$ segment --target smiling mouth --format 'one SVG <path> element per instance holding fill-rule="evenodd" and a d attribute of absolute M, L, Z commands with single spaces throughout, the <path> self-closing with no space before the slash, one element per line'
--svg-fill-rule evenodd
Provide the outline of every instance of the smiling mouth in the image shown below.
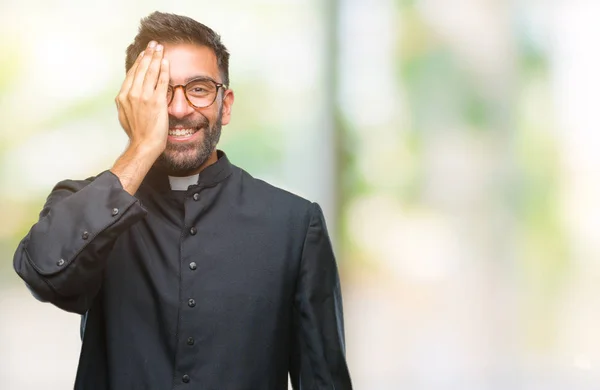
<path fill-rule="evenodd" d="M 200 129 L 196 128 L 177 128 L 175 129 L 169 129 L 168 135 L 174 137 L 188 137 L 192 135 L 198 131 Z"/>

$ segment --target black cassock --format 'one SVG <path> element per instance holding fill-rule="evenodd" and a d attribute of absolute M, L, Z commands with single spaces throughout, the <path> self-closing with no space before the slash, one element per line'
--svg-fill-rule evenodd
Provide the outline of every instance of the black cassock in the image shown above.
<path fill-rule="evenodd" d="M 320 206 L 254 178 L 230 162 L 221 150 L 218 161 L 200 173 L 198 183 L 183 191 L 172 191 L 167 176 L 155 168 L 150 171 L 134 197 L 124 191 L 118 178 L 108 170 L 87 180 L 66 180 L 57 184 L 49 196 L 37 222 L 19 245 L 14 256 L 14 267 L 38 299 L 49 302 L 67 311 L 82 314 L 82 347 L 75 385 L 75 390 L 163 390 L 167 389 L 240 390 L 287 389 L 288 371 L 294 388 L 305 390 L 330 389 L 341 390 L 352 389 L 345 356 L 342 304 L 338 271 Z"/>

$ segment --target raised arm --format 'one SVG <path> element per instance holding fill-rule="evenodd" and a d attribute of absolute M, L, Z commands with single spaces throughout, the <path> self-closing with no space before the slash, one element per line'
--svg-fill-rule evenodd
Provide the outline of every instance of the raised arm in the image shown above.
<path fill-rule="evenodd" d="M 166 97 L 169 80 L 169 64 L 163 57 L 162 47 L 153 42 L 139 57 L 128 72 L 119 94 L 116 99 L 120 121 L 130 140 L 128 147 L 111 168 L 93 179 L 78 181 L 67 180 L 56 185 L 47 199 L 38 220 L 18 245 L 13 262 L 15 270 L 39 300 L 48 301 L 65 310 L 78 313 L 85 313 L 100 289 L 104 270 L 108 256 L 118 237 L 133 224 L 143 218 L 146 212 L 134 196 L 148 171 L 165 148 L 168 134 L 168 118 Z"/>

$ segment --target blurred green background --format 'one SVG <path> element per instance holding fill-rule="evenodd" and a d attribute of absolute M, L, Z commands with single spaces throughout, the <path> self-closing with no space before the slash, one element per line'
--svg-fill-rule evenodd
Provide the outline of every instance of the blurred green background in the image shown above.
<path fill-rule="evenodd" d="M 12 269 L 12 252 L 34 222 L 52 185 L 65 178 L 87 178 L 109 168 L 127 144 L 113 102 L 124 76 L 124 51 L 136 32 L 140 18 L 157 9 L 191 16 L 218 31 L 231 53 L 231 86 L 236 94 L 232 123 L 225 128 L 220 148 L 249 173 L 322 204 L 335 244 L 344 292 L 348 361 L 356 389 L 592 389 L 600 382 L 600 265 L 600 209 L 596 204 L 600 196 L 599 112 L 595 96 L 600 86 L 600 56 L 595 48 L 600 26 L 594 18 L 600 11 L 600 3 L 590 1 L 412 0 L 345 0 L 107 1 L 99 2 L 7 0 L 0 2 L 0 216 L 0 389 L 64 389 L 72 387 L 79 351 L 78 317 L 33 300 Z"/>

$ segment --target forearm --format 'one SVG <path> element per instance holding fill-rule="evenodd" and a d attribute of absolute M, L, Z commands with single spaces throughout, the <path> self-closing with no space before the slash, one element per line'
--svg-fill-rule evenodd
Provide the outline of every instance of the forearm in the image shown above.
<path fill-rule="evenodd" d="M 159 148 L 149 145 L 130 145 L 127 149 L 117 160 L 110 171 L 118 177 L 124 190 L 132 196 L 136 193 L 143 180 L 158 157 L 160 153 Z"/>

